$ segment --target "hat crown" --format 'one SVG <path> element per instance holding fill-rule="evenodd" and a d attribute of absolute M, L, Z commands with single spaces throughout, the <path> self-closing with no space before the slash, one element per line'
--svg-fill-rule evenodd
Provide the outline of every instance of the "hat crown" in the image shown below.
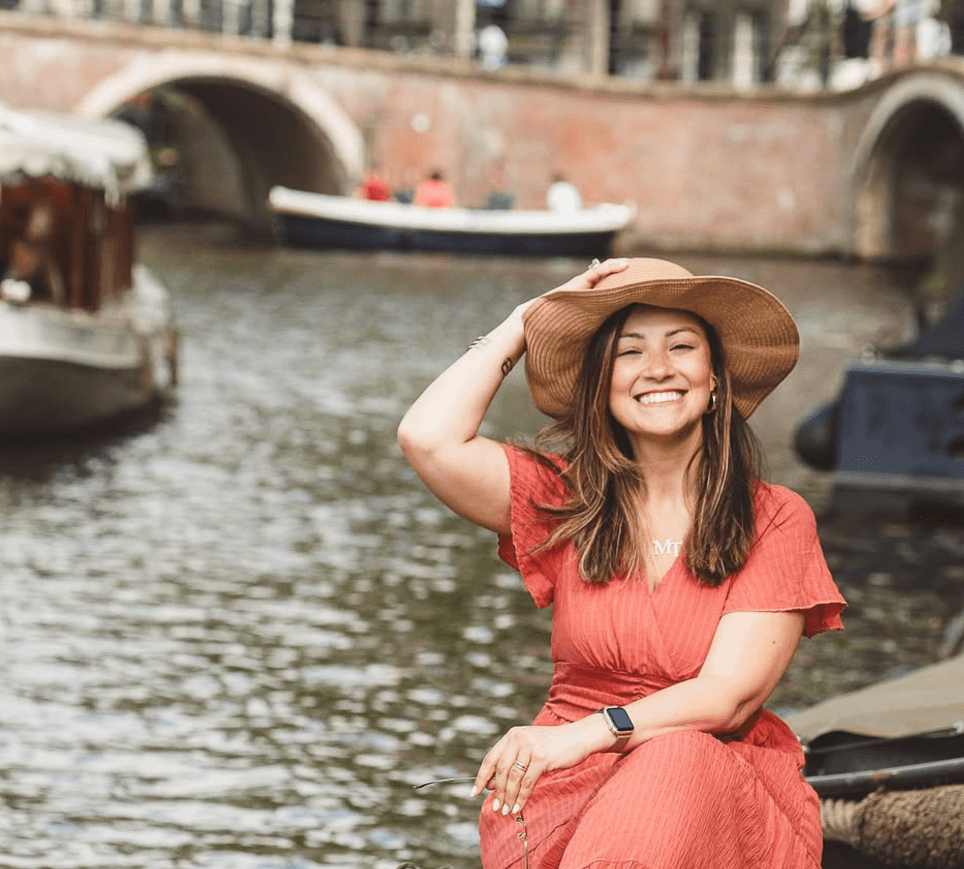
<path fill-rule="evenodd" d="M 641 257 L 630 259 L 626 269 L 609 275 L 603 278 L 595 285 L 595 289 L 605 289 L 618 286 L 627 286 L 652 281 L 666 281 L 692 278 L 693 274 L 682 266 L 662 259 Z"/>

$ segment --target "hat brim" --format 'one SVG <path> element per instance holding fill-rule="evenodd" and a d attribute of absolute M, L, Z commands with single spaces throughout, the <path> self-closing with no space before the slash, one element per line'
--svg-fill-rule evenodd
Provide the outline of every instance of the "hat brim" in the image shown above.
<path fill-rule="evenodd" d="M 763 400 L 792 370 L 799 357 L 799 334 L 793 318 L 783 304 L 765 288 L 736 278 L 713 276 L 694 276 L 626 282 L 626 271 L 605 277 L 591 290 L 556 290 L 537 299 L 524 314 L 526 345 L 526 378 L 533 401 L 538 410 L 556 419 L 565 415 L 571 406 L 576 384 L 591 338 L 611 314 L 634 303 L 693 312 L 714 327 L 721 341 L 732 383 L 733 403 L 744 418 L 748 418 Z"/>

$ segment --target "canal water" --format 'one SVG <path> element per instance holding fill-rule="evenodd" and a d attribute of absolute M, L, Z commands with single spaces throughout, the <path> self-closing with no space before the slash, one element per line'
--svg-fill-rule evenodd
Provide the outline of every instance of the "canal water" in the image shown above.
<path fill-rule="evenodd" d="M 487 747 L 508 727 L 529 720 L 541 703 L 550 677 L 548 614 L 535 609 L 515 574 L 496 559 L 493 536 L 452 516 L 425 492 L 395 446 L 395 424 L 422 387 L 475 337 L 493 327 L 517 303 L 570 277 L 584 262 L 298 252 L 246 247 L 227 235 L 181 227 L 147 231 L 141 253 L 173 292 L 182 336 L 181 383 L 174 403 L 123 428 L 78 439 L 8 445 L 0 452 L 0 868 L 19 869 L 302 869 L 313 867 L 392 869 L 406 859 L 428 869 L 476 867 L 476 808 L 465 784 L 412 789 L 426 779 L 471 773 Z M 848 600 L 847 632 L 806 642 L 769 706 L 783 713 L 937 658 L 947 624 L 964 602 L 964 534 L 949 518 L 915 522 L 850 520 L 827 512 L 827 477 L 801 466 L 789 445 L 795 423 L 839 387 L 841 365 L 870 344 L 891 344 L 909 336 L 911 309 L 903 277 L 874 268 L 822 262 L 680 256 L 693 271 L 735 274 L 774 289 L 798 317 L 804 342 L 800 367 L 753 419 L 770 453 L 772 479 L 799 489 L 817 510 L 827 557 Z M 529 407 L 520 371 L 501 392 L 484 429 L 493 437 L 532 432 L 544 421 Z"/>

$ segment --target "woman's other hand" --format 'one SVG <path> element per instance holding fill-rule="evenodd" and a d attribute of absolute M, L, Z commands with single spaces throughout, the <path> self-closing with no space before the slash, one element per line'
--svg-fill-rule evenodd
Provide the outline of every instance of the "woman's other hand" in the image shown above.
<path fill-rule="evenodd" d="M 529 726 L 515 727 L 508 731 L 484 757 L 473 786 L 473 796 L 488 788 L 494 792 L 493 810 L 504 814 L 520 812 L 541 775 L 551 770 L 569 768 L 579 763 L 594 752 L 606 750 L 613 742 L 612 734 L 601 715 L 590 715 L 582 720 L 558 726 Z"/>

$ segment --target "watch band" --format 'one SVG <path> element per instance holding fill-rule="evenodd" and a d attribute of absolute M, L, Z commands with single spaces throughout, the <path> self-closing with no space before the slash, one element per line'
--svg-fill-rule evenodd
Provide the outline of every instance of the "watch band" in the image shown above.
<path fill-rule="evenodd" d="M 626 746 L 634 731 L 634 728 L 630 720 L 628 715 L 622 707 L 614 706 L 607 706 L 598 710 L 602 715 L 612 733 L 616 736 L 616 740 L 611 747 L 607 749 L 607 753 L 620 753 L 624 751 Z M 619 710 L 625 717 L 629 727 L 620 727 L 613 718 L 611 710 Z"/>

